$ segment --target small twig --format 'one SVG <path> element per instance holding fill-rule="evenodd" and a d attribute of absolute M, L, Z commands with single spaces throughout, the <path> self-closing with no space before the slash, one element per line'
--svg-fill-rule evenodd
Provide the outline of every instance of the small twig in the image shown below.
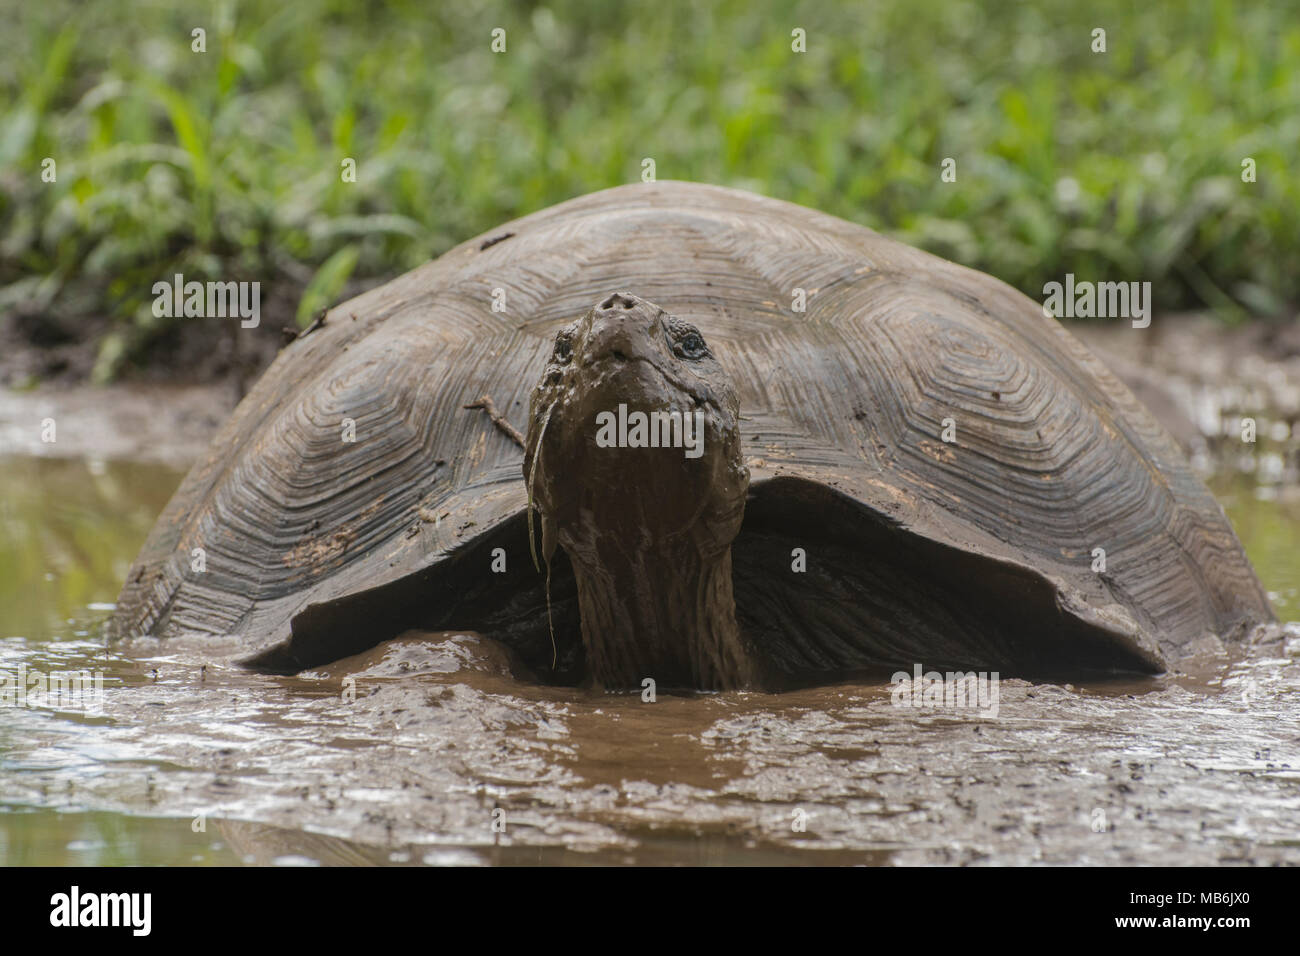
<path fill-rule="evenodd" d="M 284 325 L 281 330 L 282 340 L 282 347 L 286 346 L 292 342 L 302 338 L 319 328 L 325 325 L 328 309 L 322 308 L 313 315 L 313 321 L 306 327 L 300 330 L 296 330 Z"/>
<path fill-rule="evenodd" d="M 319 328 L 325 325 L 328 312 L 328 308 L 320 308 L 313 316 L 313 321 L 305 328 L 300 332 L 298 338 L 302 338 Z"/>
<path fill-rule="evenodd" d="M 492 399 L 485 394 L 478 401 L 463 405 L 463 409 L 481 409 L 487 412 L 493 424 L 501 431 L 510 438 L 522 449 L 526 449 L 526 443 L 524 437 L 497 409 Z"/>

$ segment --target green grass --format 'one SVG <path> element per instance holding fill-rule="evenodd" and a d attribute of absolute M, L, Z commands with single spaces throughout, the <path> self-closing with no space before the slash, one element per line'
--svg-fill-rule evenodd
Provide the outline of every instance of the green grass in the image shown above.
<path fill-rule="evenodd" d="M 1209 306 L 1228 319 L 1286 313 L 1300 298 L 1300 13 L 1292 1 L 1256 5 L 1227 0 L 1141 5 L 1128 0 L 960 3 L 899 0 L 837 4 L 742 0 L 617 5 L 596 0 L 480 4 L 298 0 L 290 4 L 5 1 L 0 60 L 0 308 L 60 316 L 112 315 L 115 331 L 105 343 L 104 375 L 141 354 L 166 322 L 151 315 L 151 284 L 178 271 L 196 279 L 255 279 L 293 289 L 300 320 L 359 280 L 393 275 L 507 219 L 586 192 L 639 179 L 643 157 L 655 158 L 658 177 L 734 185 L 826 210 L 991 273 L 1040 298 L 1043 283 L 1062 275 L 1152 281 L 1158 311 Z M 207 29 L 207 53 L 190 52 L 190 30 Z M 491 29 L 507 29 L 507 53 L 490 52 Z M 1106 28 L 1108 52 L 1091 53 L 1091 29 Z M 939 181 L 944 157 L 957 159 L 957 183 Z M 807 30 L 807 54 L 790 51 L 794 27 Z M 344 157 L 358 161 L 357 183 L 340 181 Z M 57 160 L 57 183 L 39 178 L 45 156 Z M 1241 160 L 1256 160 L 1257 183 L 1241 182 Z"/>

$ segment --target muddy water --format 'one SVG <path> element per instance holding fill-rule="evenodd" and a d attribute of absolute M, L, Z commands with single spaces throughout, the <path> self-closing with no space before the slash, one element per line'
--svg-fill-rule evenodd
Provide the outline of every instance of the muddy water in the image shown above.
<path fill-rule="evenodd" d="M 78 700 L 0 708 L 0 863 L 587 863 L 1300 863 L 1300 626 L 1232 661 L 1163 679 L 1070 686 L 1001 682 L 996 711 L 896 707 L 888 685 L 851 684 L 777 696 L 741 693 L 687 697 L 593 696 L 519 683 L 491 643 L 466 634 L 410 635 L 354 659 L 290 679 L 249 675 L 214 654 L 150 642 L 107 648 L 98 636 L 127 566 L 181 473 L 165 466 L 12 457 L 0 460 L 0 669 L 44 673 L 89 670 L 103 673 L 102 708 L 83 711 Z M 1300 499 L 1241 475 L 1214 482 L 1284 620 L 1300 618 Z"/>

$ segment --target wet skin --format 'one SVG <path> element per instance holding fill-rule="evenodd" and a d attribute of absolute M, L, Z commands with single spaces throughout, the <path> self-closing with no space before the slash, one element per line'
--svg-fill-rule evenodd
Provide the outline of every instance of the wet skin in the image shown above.
<path fill-rule="evenodd" d="M 736 394 L 729 379 L 696 327 L 635 296 L 616 292 L 557 335 L 555 349 L 532 398 L 524 473 L 540 522 L 541 552 L 549 565 L 559 545 L 573 564 L 589 678 L 606 689 L 637 687 L 648 677 L 663 685 L 715 689 L 743 686 L 754 679 L 753 655 L 737 624 L 732 585 L 731 545 L 741 527 L 750 477 L 741 452 Z M 690 458 L 683 447 L 602 447 L 596 440 L 601 415 L 614 416 L 622 405 L 628 415 L 673 412 L 704 427 Z"/>

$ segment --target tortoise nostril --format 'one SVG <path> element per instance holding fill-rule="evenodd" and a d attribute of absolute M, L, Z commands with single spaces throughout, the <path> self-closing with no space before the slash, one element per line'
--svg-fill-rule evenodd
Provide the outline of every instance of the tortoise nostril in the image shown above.
<path fill-rule="evenodd" d="M 609 311 L 620 306 L 623 310 L 632 310 L 635 306 L 635 302 L 631 299 L 620 294 L 614 293 L 598 306 L 601 311 Z"/>

